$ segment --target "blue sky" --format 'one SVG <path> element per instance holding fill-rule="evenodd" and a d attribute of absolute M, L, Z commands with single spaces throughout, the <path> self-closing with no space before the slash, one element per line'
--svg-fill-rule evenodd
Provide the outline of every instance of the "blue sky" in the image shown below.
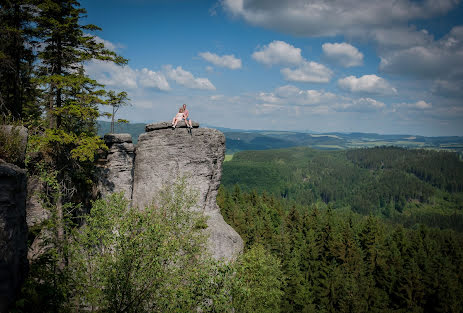
<path fill-rule="evenodd" d="M 435 136 L 463 134 L 463 9 L 460 0 L 366 0 L 323 1 L 319 0 L 173 0 L 167 1 L 143 0 L 121 1 L 85 0 L 80 3 L 89 12 L 84 22 L 99 25 L 103 30 L 94 34 L 110 48 L 129 59 L 129 64 L 123 67 L 97 62 L 86 64 L 87 72 L 110 89 L 128 92 L 132 105 L 120 111 L 119 117 L 135 122 L 169 121 L 183 103 L 187 103 L 192 119 L 204 124 L 243 129 L 307 130 L 319 132 L 365 132 Z"/>

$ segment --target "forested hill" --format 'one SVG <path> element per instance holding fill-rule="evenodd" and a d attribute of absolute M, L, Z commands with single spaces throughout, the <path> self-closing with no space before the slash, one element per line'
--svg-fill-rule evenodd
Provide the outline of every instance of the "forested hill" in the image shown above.
<path fill-rule="evenodd" d="M 463 221 L 462 217 L 463 193 L 463 164 L 455 153 L 385 147 L 339 151 L 323 151 L 299 147 L 286 149 L 259 151 L 245 151 L 234 154 L 232 160 L 224 163 L 222 181 L 217 200 L 225 219 L 243 238 L 246 250 L 261 245 L 280 260 L 284 279 L 280 312 L 462 312 L 463 304 Z"/>
<path fill-rule="evenodd" d="M 455 153 L 390 147 L 382 147 L 366 149 L 357 149 L 342 151 L 321 151 L 308 148 L 297 147 L 285 149 L 260 151 L 244 151 L 235 154 L 232 160 L 224 163 L 222 183 L 228 190 L 236 184 L 244 191 L 254 190 L 272 194 L 298 205 L 309 205 L 320 201 L 334 208 L 348 208 L 354 212 L 366 215 L 372 214 L 393 219 L 409 225 L 421 222 L 432 226 L 447 227 L 463 231 L 463 164 Z"/>

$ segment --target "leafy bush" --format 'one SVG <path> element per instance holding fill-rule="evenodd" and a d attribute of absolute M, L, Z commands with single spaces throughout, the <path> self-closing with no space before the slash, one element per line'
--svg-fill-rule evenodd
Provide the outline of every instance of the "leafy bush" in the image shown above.
<path fill-rule="evenodd" d="M 54 249 L 49 249 L 48 257 L 41 258 L 42 265 L 38 266 L 32 265 L 29 279 L 24 288 L 22 298 L 17 304 L 16 312 L 40 312 L 44 311 L 69 312 L 91 311 L 106 312 L 191 312 L 199 309 L 203 312 L 231 312 L 230 284 L 233 271 L 231 266 L 213 260 L 206 251 L 206 234 L 200 225 L 205 225 L 205 219 L 202 213 L 189 210 L 196 204 L 196 193 L 187 189 L 185 179 L 165 189 L 154 204 L 141 210 L 131 207 L 122 194 L 114 194 L 105 199 L 95 201 L 89 215 L 84 217 L 85 221 L 83 226 L 68 230 L 70 236 L 62 243 L 66 261 L 60 264 L 60 257 L 52 256 Z M 51 223 L 52 228 L 48 229 L 49 233 L 55 232 Z"/>
<path fill-rule="evenodd" d="M 0 124 L 0 158 L 9 163 L 17 164 L 20 163 L 21 159 L 23 145 L 19 127 L 12 127 L 11 132 L 7 128 Z"/>

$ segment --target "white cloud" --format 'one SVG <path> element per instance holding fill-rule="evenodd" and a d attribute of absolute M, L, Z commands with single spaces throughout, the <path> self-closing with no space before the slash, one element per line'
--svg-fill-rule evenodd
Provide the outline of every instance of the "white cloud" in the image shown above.
<path fill-rule="evenodd" d="M 344 42 L 345 43 L 326 43 L 321 46 L 326 57 L 326 58 L 333 62 L 341 65 L 345 67 L 349 67 L 358 66 L 363 64 L 363 54 L 355 47 L 349 44 Z"/>
<path fill-rule="evenodd" d="M 263 102 L 272 104 L 285 105 L 293 105 L 310 106 L 322 104 L 330 104 L 336 101 L 337 97 L 335 94 L 321 90 L 302 90 L 292 85 L 287 85 L 276 88 L 273 92 L 261 92 L 257 94 L 256 99 Z"/>
<path fill-rule="evenodd" d="M 302 90 L 292 85 L 286 85 L 277 88 L 271 92 L 260 92 L 256 94 L 255 99 L 260 102 L 260 105 L 265 105 L 265 110 L 275 109 L 278 107 L 287 107 L 294 106 L 304 108 L 310 107 L 311 114 L 323 114 L 339 112 L 357 112 L 369 113 L 383 110 L 387 107 L 385 103 L 369 97 L 356 98 L 344 97 L 339 96 L 333 93 L 322 90 Z"/>
<path fill-rule="evenodd" d="M 154 88 L 165 91 L 170 90 L 170 87 L 165 77 L 162 73 L 149 70 L 145 68 L 144 67 L 141 71 L 137 71 L 138 75 L 139 83 L 141 87 L 147 87 Z"/>
<path fill-rule="evenodd" d="M 282 75 L 284 76 L 285 80 L 299 82 L 304 82 L 325 83 L 329 82 L 333 74 L 333 73 L 330 69 L 323 65 L 312 61 L 304 61 L 302 65 L 295 69 L 285 68 L 281 70 Z"/>
<path fill-rule="evenodd" d="M 338 80 L 338 85 L 342 88 L 347 90 L 351 92 L 360 93 L 391 95 L 397 94 L 397 90 L 393 87 L 384 79 L 378 76 L 374 75 L 365 75 L 358 78 L 354 76 L 349 76 Z"/>
<path fill-rule="evenodd" d="M 421 100 L 414 103 L 403 103 L 397 104 L 394 106 L 399 107 L 404 107 L 414 109 L 421 109 L 419 110 L 429 109 L 433 106 L 431 105 L 433 104 L 425 102 L 424 100 Z"/>
<path fill-rule="evenodd" d="M 261 63 L 268 65 L 280 64 L 285 65 L 297 65 L 303 62 L 303 59 L 301 55 L 301 49 L 293 46 L 285 42 L 281 41 L 275 40 L 260 50 L 253 53 L 252 56 L 255 60 Z"/>
<path fill-rule="evenodd" d="M 188 88 L 195 89 L 212 90 L 216 89 L 214 85 L 206 78 L 197 78 L 190 72 L 184 70 L 181 66 L 177 66 L 175 69 L 170 65 L 164 66 L 164 71 L 166 75 L 169 79 L 174 80 L 175 82 Z"/>
<path fill-rule="evenodd" d="M 380 70 L 385 72 L 410 76 L 421 79 L 429 79 L 452 80 L 455 78 L 463 78 L 463 67 L 454 65 L 461 64 L 463 57 L 463 26 L 454 27 L 446 36 L 437 41 L 430 41 L 426 42 L 402 49 L 398 49 L 384 52 L 381 57 Z"/>
<path fill-rule="evenodd" d="M 216 101 L 224 99 L 224 95 L 211 95 L 209 98 L 209 100 L 214 101 Z"/>
<path fill-rule="evenodd" d="M 455 80 L 437 79 L 434 83 L 432 87 L 432 91 L 433 93 L 445 96 L 451 96 L 456 98 L 459 99 L 463 96 L 463 80 Z"/>
<path fill-rule="evenodd" d="M 106 49 L 113 51 L 117 50 L 116 49 L 116 45 L 109 41 L 102 38 L 98 36 L 94 36 L 94 39 L 96 43 L 103 43 Z M 90 36 L 92 36 L 91 34 Z"/>
<path fill-rule="evenodd" d="M 242 67 L 242 63 L 241 59 L 236 58 L 234 55 L 227 55 L 219 56 L 219 55 L 208 52 L 203 52 L 198 54 L 200 56 L 207 61 L 217 66 L 224 67 L 226 67 L 230 69 L 239 69 Z"/>
<path fill-rule="evenodd" d="M 331 36 L 363 31 L 367 32 L 373 29 L 385 29 L 398 24 L 407 25 L 412 19 L 423 19 L 441 15 L 448 12 L 459 4 L 459 0 L 442 0 L 438 1 L 430 0 L 421 1 L 405 0 L 386 1 L 382 0 L 366 0 L 360 1 L 352 0 L 336 1 L 314 0 L 290 0 L 268 1 L 244 0 L 222 0 L 222 6 L 233 15 L 242 18 L 249 23 L 255 25 L 300 36 Z"/>
<path fill-rule="evenodd" d="M 123 66 L 119 66 L 111 62 L 106 62 L 98 60 L 88 62 L 85 66 L 85 70 L 88 75 L 99 82 L 110 87 L 114 87 L 120 89 L 134 89 L 140 87 L 152 88 L 163 91 L 170 90 L 170 87 L 165 77 L 162 73 L 149 70 L 145 68 L 140 70 L 134 69 L 127 65 Z"/>
<path fill-rule="evenodd" d="M 344 99 L 347 101 L 342 102 L 338 105 L 336 105 L 336 109 L 339 111 L 363 112 L 367 112 L 380 110 L 385 108 L 386 104 L 380 101 L 367 97 L 366 98 L 350 99 Z"/>
<path fill-rule="evenodd" d="M 113 87 L 119 87 L 120 89 L 135 88 L 137 87 L 137 71 L 132 69 L 130 66 L 119 66 L 111 62 L 107 62 L 96 60 L 89 62 L 85 65 L 85 70 L 88 75 L 99 82 L 105 85 Z"/>

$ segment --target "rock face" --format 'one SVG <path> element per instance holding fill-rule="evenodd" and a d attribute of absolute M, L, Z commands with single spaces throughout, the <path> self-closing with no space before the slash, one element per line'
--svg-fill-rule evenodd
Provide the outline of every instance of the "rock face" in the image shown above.
<path fill-rule="evenodd" d="M 186 175 L 190 185 L 199 191 L 198 209 L 204 212 L 208 216 L 209 250 L 216 259 L 232 260 L 243 250 L 243 242 L 241 238 L 223 219 L 216 203 L 216 199 L 222 172 L 222 164 L 225 152 L 225 136 L 217 130 L 205 128 L 194 128 L 190 134 L 186 128 L 169 129 L 160 127 L 161 125 L 147 125 L 147 130 L 153 130 L 139 136 L 136 154 L 134 172 L 133 205 L 141 208 L 149 203 L 164 185 L 173 183 L 178 177 Z"/>
<path fill-rule="evenodd" d="M 101 172 L 99 185 L 99 190 L 102 196 L 112 193 L 122 191 L 127 199 L 132 199 L 133 176 L 134 148 L 130 134 L 108 134 L 104 136 L 105 143 L 109 149 L 105 160 L 100 160 L 104 166 L 100 166 Z"/>
<path fill-rule="evenodd" d="M 193 123 L 194 128 L 190 133 L 183 122 L 178 124 L 177 129 L 172 129 L 169 122 L 146 125 L 146 133 L 140 134 L 135 152 L 135 161 L 131 163 L 133 159 L 133 146 L 127 134 L 114 135 L 105 138 L 106 143 L 110 149 L 107 160 L 104 164 L 105 175 L 100 188 L 102 194 L 123 190 L 134 206 L 141 208 L 149 204 L 163 187 L 173 183 L 181 176 L 186 176 L 190 186 L 199 191 L 199 199 L 196 209 L 202 211 L 208 217 L 209 247 L 211 253 L 217 259 L 232 260 L 243 250 L 243 242 L 241 238 L 223 219 L 216 203 L 216 199 L 222 172 L 222 164 L 225 152 L 225 139 L 224 134 L 214 129 L 198 128 L 199 124 Z"/>
<path fill-rule="evenodd" d="M 26 171 L 14 165 L 6 163 L 0 163 L 0 312 L 6 312 L 8 306 L 13 302 L 26 275 L 28 267 L 27 254 L 27 236 L 28 232 L 26 222 L 26 204 L 27 182 Z"/>

